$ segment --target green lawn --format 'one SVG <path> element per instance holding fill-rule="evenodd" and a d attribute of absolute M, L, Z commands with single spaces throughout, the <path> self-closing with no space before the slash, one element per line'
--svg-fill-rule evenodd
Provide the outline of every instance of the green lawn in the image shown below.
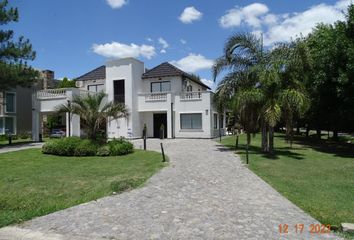
<path fill-rule="evenodd" d="M 47 155 L 42 154 L 40 149 L 29 149 L 10 153 L 0 154 L 0 227 L 30 219 L 34 217 L 43 215 L 106 196 L 112 194 L 112 191 L 116 191 L 127 186 L 137 187 L 143 183 L 155 173 L 164 166 L 162 159 L 161 154 L 154 152 L 137 150 L 133 153 L 125 156 L 115 157 L 63 157 Z"/>
<path fill-rule="evenodd" d="M 349 222 L 354 223 L 354 144 L 341 144 L 323 141 L 319 142 L 311 141 L 306 141 L 304 137 L 299 137 L 291 150 L 285 142 L 283 134 L 276 134 L 275 143 L 277 153 L 276 157 L 270 158 L 260 152 L 260 135 L 258 134 L 252 141 L 250 152 L 250 159 L 249 168 L 272 186 L 283 195 L 322 223 L 339 226 L 343 222 Z M 222 143 L 229 147 L 235 148 L 235 136 L 223 138 Z M 244 134 L 240 138 L 240 150 L 237 151 L 241 156 L 244 161 L 245 158 L 244 145 L 246 138 Z"/>

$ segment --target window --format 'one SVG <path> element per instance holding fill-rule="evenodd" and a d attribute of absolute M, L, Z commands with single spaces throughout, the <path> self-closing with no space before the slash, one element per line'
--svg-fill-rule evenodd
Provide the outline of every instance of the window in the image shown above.
<path fill-rule="evenodd" d="M 192 92 L 193 90 L 192 85 L 188 85 L 187 88 L 187 92 Z"/>
<path fill-rule="evenodd" d="M 6 106 L 5 111 L 8 113 L 14 113 L 16 112 L 15 105 L 15 93 L 6 93 L 6 98 L 5 96 L 6 100 L 5 99 L 6 103 Z"/>
<path fill-rule="evenodd" d="M 114 86 L 114 102 L 116 103 L 120 103 L 125 104 L 125 84 L 124 80 L 116 80 L 113 82 Z"/>
<path fill-rule="evenodd" d="M 99 92 L 104 91 L 104 86 L 103 84 L 100 84 L 96 85 L 88 85 L 88 91 L 95 92 Z"/>
<path fill-rule="evenodd" d="M 10 133 L 15 134 L 14 123 L 14 118 L 10 117 L 5 117 L 5 133 Z"/>
<path fill-rule="evenodd" d="M 202 114 L 200 113 L 194 113 L 192 114 L 180 114 L 180 117 L 181 129 L 202 129 Z"/>
<path fill-rule="evenodd" d="M 167 92 L 171 91 L 171 85 L 170 81 L 166 81 L 162 82 L 152 82 L 151 85 L 151 92 Z"/>
<path fill-rule="evenodd" d="M 218 118 L 217 114 L 214 114 L 214 122 L 213 120 L 214 124 L 214 129 L 217 129 L 218 128 L 218 124 L 217 120 Z"/>
<path fill-rule="evenodd" d="M 0 134 L 6 134 L 10 133 L 15 134 L 15 118 L 13 117 L 2 117 L 4 118 L 0 118 Z"/>

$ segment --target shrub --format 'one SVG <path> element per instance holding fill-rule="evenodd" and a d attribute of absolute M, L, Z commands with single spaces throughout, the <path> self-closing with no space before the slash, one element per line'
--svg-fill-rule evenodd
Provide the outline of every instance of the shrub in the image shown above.
<path fill-rule="evenodd" d="M 133 144 L 128 141 L 123 139 L 118 139 L 120 140 L 114 140 L 110 141 L 108 145 L 109 145 L 110 155 L 113 156 L 125 155 L 133 152 Z"/>
<path fill-rule="evenodd" d="M 17 136 L 21 139 L 27 139 L 31 138 L 31 134 L 29 133 L 22 133 Z"/>
<path fill-rule="evenodd" d="M 8 140 L 8 136 L 6 135 L 0 135 L 0 141 L 4 141 Z"/>
<path fill-rule="evenodd" d="M 82 140 L 78 137 L 67 137 L 69 138 L 65 138 L 52 141 L 44 144 L 42 148 L 42 152 L 48 154 L 58 155 L 63 156 L 74 156 L 75 150 L 80 144 Z"/>
<path fill-rule="evenodd" d="M 89 140 L 81 140 L 81 141 L 77 147 L 76 147 L 74 152 L 74 156 L 95 156 L 96 154 L 97 146 Z"/>
<path fill-rule="evenodd" d="M 122 179 L 124 180 L 115 181 L 111 182 L 110 186 L 112 191 L 117 193 L 121 193 L 121 192 L 129 190 L 137 187 L 143 183 L 145 181 L 142 179 Z"/>
<path fill-rule="evenodd" d="M 110 150 L 109 146 L 101 146 L 103 147 L 99 147 L 96 153 L 97 156 L 109 156 L 110 154 Z"/>

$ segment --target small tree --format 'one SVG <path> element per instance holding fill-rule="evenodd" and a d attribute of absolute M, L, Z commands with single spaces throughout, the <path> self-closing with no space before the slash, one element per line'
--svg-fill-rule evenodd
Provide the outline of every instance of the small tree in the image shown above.
<path fill-rule="evenodd" d="M 75 96 L 71 103 L 61 105 L 57 107 L 57 113 L 68 113 L 75 114 L 80 116 L 81 124 L 82 127 L 87 134 L 89 139 L 96 141 L 99 132 L 101 127 L 105 125 L 107 120 L 112 120 L 128 116 L 127 115 L 127 109 L 123 104 L 111 102 L 107 102 L 106 94 L 102 92 L 94 94 L 88 94 L 85 96 Z"/>
<path fill-rule="evenodd" d="M 58 86 L 58 88 L 75 88 L 76 86 L 75 87 L 75 82 L 74 80 L 70 80 L 66 77 L 64 77 L 62 81 L 61 80 Z"/>

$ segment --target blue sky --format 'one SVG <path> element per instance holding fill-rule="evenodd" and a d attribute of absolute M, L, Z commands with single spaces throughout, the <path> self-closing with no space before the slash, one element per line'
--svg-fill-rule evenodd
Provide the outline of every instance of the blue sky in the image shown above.
<path fill-rule="evenodd" d="M 147 68 L 151 68 L 165 61 L 171 62 L 184 70 L 198 74 L 209 84 L 211 79 L 210 67 L 214 59 L 221 55 L 223 44 L 231 33 L 249 31 L 258 34 L 263 31 L 267 47 L 279 41 L 287 41 L 292 37 L 301 33 L 306 35 L 317 22 L 331 23 L 344 18 L 343 13 L 351 0 L 329 0 L 325 1 L 311 0 L 283 1 L 253 1 L 211 0 L 207 1 L 187 0 L 170 1 L 160 0 L 65 0 L 58 1 L 38 0 L 12 0 L 9 5 L 19 7 L 20 17 L 20 22 L 7 26 L 15 31 L 17 36 L 22 35 L 29 39 L 37 53 L 37 59 L 29 64 L 40 69 L 50 69 L 55 71 L 56 78 L 68 77 L 75 78 L 105 63 L 107 59 L 131 56 L 144 61 Z"/>

